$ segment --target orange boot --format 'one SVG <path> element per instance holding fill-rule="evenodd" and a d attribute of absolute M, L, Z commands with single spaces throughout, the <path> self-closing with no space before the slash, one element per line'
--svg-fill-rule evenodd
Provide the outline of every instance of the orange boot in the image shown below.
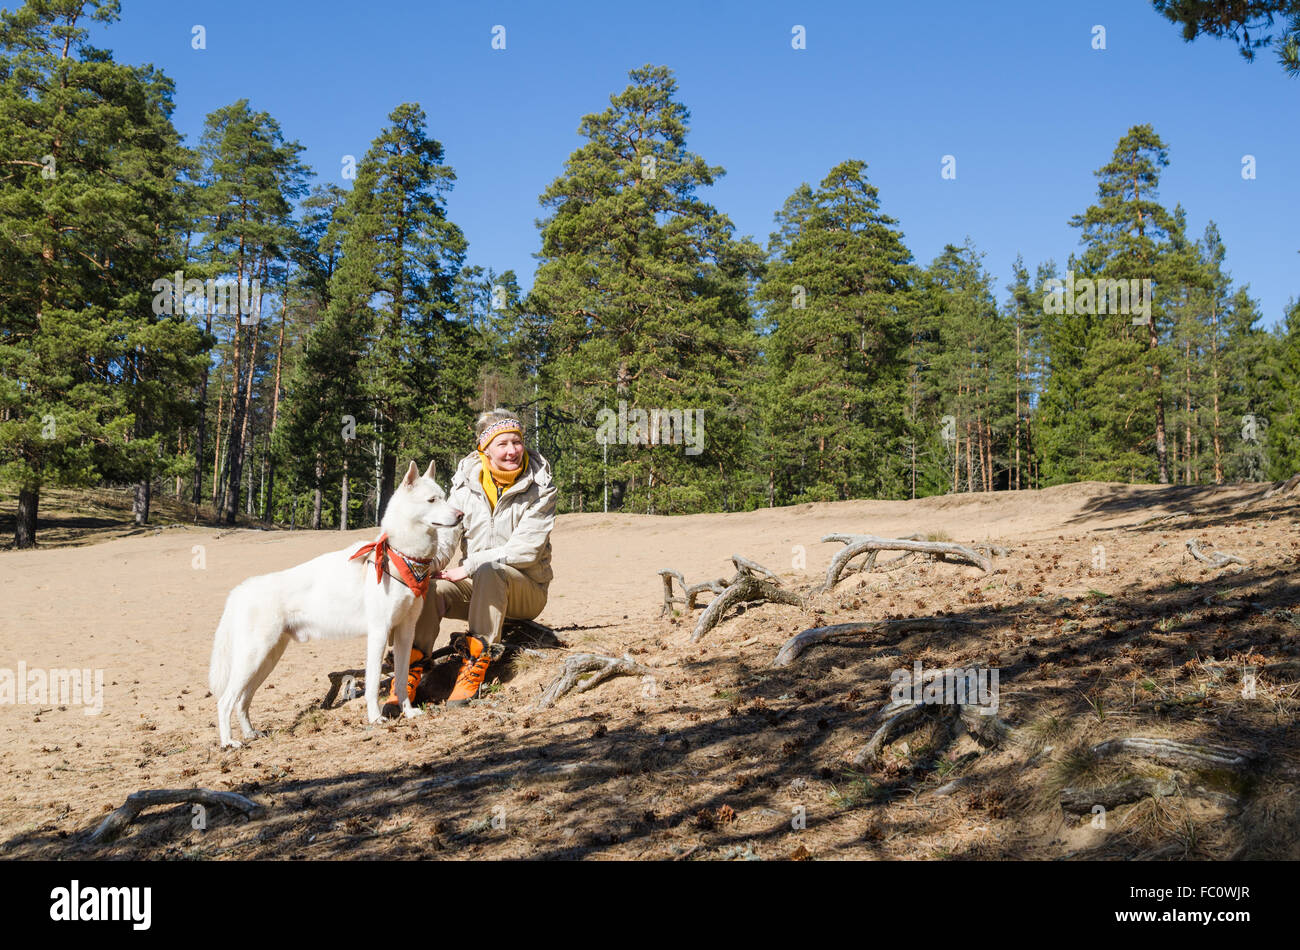
<path fill-rule="evenodd" d="M 423 652 L 418 648 L 412 647 L 410 655 L 410 661 L 407 680 L 407 697 L 413 706 L 416 702 L 416 692 L 426 670 L 426 665 Z M 390 689 L 390 693 L 385 701 L 385 705 L 401 706 L 396 691 L 397 684 L 394 676 Z"/>
<path fill-rule="evenodd" d="M 454 688 L 447 701 L 447 706 L 464 706 L 475 696 L 483 683 L 490 660 L 490 651 L 485 641 L 474 635 L 467 635 L 456 645 L 464 657 Z"/>

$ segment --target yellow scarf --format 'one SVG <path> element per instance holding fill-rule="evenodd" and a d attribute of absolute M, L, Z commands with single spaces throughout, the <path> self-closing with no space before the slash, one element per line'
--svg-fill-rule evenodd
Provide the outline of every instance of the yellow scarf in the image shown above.
<path fill-rule="evenodd" d="M 504 471 L 493 467 L 486 453 L 479 449 L 478 453 L 481 463 L 480 481 L 493 511 L 497 505 L 500 495 L 504 493 L 527 468 L 529 463 L 527 451 L 525 449 L 519 468 L 511 471 Z"/>

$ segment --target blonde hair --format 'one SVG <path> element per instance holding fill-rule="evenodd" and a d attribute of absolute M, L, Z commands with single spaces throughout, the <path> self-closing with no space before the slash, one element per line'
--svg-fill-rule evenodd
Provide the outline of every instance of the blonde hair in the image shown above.
<path fill-rule="evenodd" d="M 481 444 L 484 432 L 490 427 L 501 421 L 510 421 L 518 425 L 520 430 L 521 440 L 526 437 L 526 429 L 523 423 L 516 414 L 501 407 L 497 407 L 489 411 L 482 412 L 477 416 L 475 424 L 475 445 Z"/>

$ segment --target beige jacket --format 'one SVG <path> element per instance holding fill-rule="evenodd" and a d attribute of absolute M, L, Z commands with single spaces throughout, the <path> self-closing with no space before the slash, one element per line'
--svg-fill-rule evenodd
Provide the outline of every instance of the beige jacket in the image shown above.
<path fill-rule="evenodd" d="M 558 491 L 552 480 L 550 465 L 540 453 L 530 447 L 527 451 L 529 468 L 502 494 L 494 512 L 480 483 L 481 462 L 474 451 L 461 461 L 452 479 L 448 503 L 465 513 L 461 525 L 462 565 L 470 576 L 483 563 L 498 562 L 514 567 L 546 589 L 552 578 L 550 534 L 554 524 Z"/>

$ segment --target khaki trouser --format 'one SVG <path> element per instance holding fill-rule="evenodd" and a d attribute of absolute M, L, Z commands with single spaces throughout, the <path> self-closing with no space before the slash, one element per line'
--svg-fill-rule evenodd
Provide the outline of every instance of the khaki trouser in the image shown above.
<path fill-rule="evenodd" d="M 470 633 L 492 645 L 500 639 L 504 619 L 533 619 L 541 613 L 547 601 L 547 590 L 513 567 L 497 563 L 486 563 L 479 567 L 471 578 L 456 582 L 439 579 L 428 593 L 416 626 L 414 645 L 428 656 L 437 641 L 442 617 L 468 621 Z"/>

